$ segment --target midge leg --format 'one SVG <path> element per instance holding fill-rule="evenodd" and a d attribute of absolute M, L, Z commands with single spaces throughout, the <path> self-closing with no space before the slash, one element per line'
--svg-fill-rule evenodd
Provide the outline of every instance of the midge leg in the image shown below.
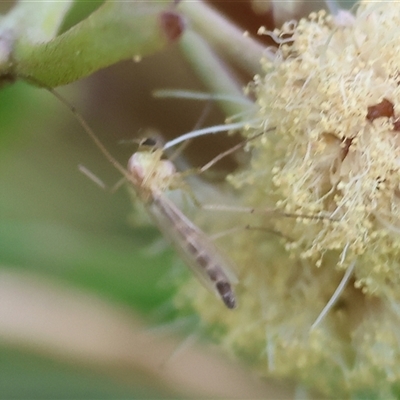
<path fill-rule="evenodd" d="M 119 179 L 111 188 L 106 185 L 101 179 L 86 167 L 84 165 L 80 164 L 78 167 L 79 171 L 92 181 L 103 190 L 107 190 L 112 193 L 115 193 L 125 182 L 126 184 L 126 179 L 124 178 Z"/>
<path fill-rule="evenodd" d="M 105 190 L 107 189 L 107 185 L 97 176 L 91 171 L 83 165 L 79 165 L 78 167 L 79 171 L 101 188 Z"/>
<path fill-rule="evenodd" d="M 216 164 L 224 158 L 234 153 L 239 150 L 244 148 L 246 144 L 262 136 L 266 132 L 262 132 L 253 136 L 253 137 L 242 140 L 241 142 L 224 151 L 216 156 L 204 165 L 198 168 L 194 168 L 181 172 L 181 176 L 198 175 L 207 171 Z M 274 127 L 269 130 L 275 129 Z"/>
<path fill-rule="evenodd" d="M 238 213 L 253 214 L 269 214 L 274 215 L 279 217 L 294 218 L 316 220 L 322 220 L 337 221 L 339 220 L 329 215 L 315 214 L 311 214 L 291 213 L 285 212 L 277 208 L 269 208 L 265 207 L 263 208 L 259 208 L 240 206 L 232 206 L 216 204 L 209 204 L 201 206 L 203 209 L 211 211 L 217 211 Z"/>
<path fill-rule="evenodd" d="M 245 226 L 240 226 L 236 227 L 220 232 L 211 235 L 211 239 L 213 240 L 217 240 L 223 237 L 234 234 L 239 232 L 248 231 L 260 231 L 277 236 L 279 236 L 285 239 L 285 240 L 292 241 L 292 239 L 287 236 L 276 230 L 261 226 L 243 225 Z"/>

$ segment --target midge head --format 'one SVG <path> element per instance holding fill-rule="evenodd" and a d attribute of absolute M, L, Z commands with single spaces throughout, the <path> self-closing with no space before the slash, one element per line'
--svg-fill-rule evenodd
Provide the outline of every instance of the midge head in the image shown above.
<path fill-rule="evenodd" d="M 141 150 L 152 151 L 150 150 L 162 149 L 163 145 L 160 140 L 157 139 L 153 137 L 145 137 L 139 141 L 139 151 Z"/>

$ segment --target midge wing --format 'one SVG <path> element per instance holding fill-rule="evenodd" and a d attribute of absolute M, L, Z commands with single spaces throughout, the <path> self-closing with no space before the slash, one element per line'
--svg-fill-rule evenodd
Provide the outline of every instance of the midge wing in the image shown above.
<path fill-rule="evenodd" d="M 183 259 L 199 278 L 201 282 L 219 296 L 227 307 L 231 309 L 236 307 L 236 300 L 232 285 L 238 282 L 232 271 L 231 264 L 222 254 L 207 236 L 182 213 L 163 193 L 153 195 L 153 201 L 146 205 L 149 213 L 160 230 L 168 241 L 170 241 Z"/>

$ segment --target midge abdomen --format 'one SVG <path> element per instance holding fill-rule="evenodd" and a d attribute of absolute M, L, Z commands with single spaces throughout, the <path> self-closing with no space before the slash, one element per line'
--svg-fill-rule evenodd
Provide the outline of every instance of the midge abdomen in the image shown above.
<path fill-rule="evenodd" d="M 181 256 L 191 268 L 198 277 L 210 288 L 217 293 L 227 307 L 231 309 L 236 307 L 236 300 L 232 285 L 236 280 L 229 268 L 226 260 L 210 239 L 179 210 L 172 201 L 167 198 L 163 193 L 153 193 L 152 199 L 147 205 L 148 210 L 154 221 L 160 230 L 164 235 L 170 241 Z"/>

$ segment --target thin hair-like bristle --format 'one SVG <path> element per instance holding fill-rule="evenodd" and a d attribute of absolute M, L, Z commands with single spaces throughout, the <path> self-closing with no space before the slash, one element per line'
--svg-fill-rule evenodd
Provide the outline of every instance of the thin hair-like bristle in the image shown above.
<path fill-rule="evenodd" d="M 353 273 L 356 262 L 354 261 L 347 269 L 342 279 L 331 297 L 311 327 L 310 331 L 314 330 L 321 322 L 326 316 L 338 300 L 340 296 L 343 292 Z"/>

